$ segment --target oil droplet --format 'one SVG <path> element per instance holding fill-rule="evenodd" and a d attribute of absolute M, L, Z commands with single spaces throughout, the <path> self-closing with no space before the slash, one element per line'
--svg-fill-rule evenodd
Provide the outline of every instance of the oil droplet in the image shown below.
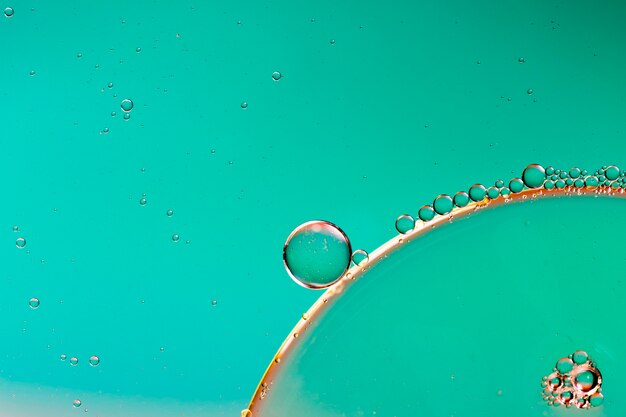
<path fill-rule="evenodd" d="M 77 357 L 74 357 L 70 358 L 70 363 L 72 366 L 76 366 L 77 365 L 79 361 Z"/>
<path fill-rule="evenodd" d="M 402 234 L 406 234 L 407 233 L 414 229 L 415 225 L 415 219 L 411 216 L 407 214 L 404 214 L 399 216 L 396 220 L 395 225 L 397 231 Z"/>
<path fill-rule="evenodd" d="M 419 219 L 425 222 L 432 220 L 436 214 L 434 210 L 431 206 L 427 205 L 426 205 L 424 206 L 423 206 L 419 209 L 418 214 Z"/>
<path fill-rule="evenodd" d="M 475 184 L 469 189 L 468 194 L 470 198 L 470 199 L 476 202 L 480 202 L 484 200 L 486 196 L 486 188 L 481 184 Z"/>
<path fill-rule="evenodd" d="M 588 355 L 585 351 L 579 350 L 572 355 L 572 360 L 573 360 L 575 364 L 579 365 L 584 363 L 587 362 L 588 358 L 589 358 Z"/>
<path fill-rule="evenodd" d="M 453 200 L 454 204 L 458 207 L 464 207 L 468 204 L 470 200 L 469 196 L 466 192 L 462 191 L 455 193 Z"/>
<path fill-rule="evenodd" d="M 604 174 L 608 180 L 616 180 L 619 176 L 621 172 L 619 168 L 615 166 L 610 166 L 605 169 L 605 170 Z"/>
<path fill-rule="evenodd" d="M 172 241 L 174 242 L 178 242 L 180 238 L 181 237 L 177 234 L 173 234 L 172 237 Z"/>
<path fill-rule="evenodd" d="M 67 355 L 65 354 L 61 354 L 60 356 L 60 360 L 63 361 L 65 361 L 67 359 Z"/>
<path fill-rule="evenodd" d="M 39 299 L 38 299 L 34 297 L 29 300 L 29 305 L 32 309 L 36 309 L 39 307 L 40 303 Z"/>
<path fill-rule="evenodd" d="M 558 360 L 556 364 L 556 368 L 560 373 L 564 374 L 568 373 L 572 370 L 574 365 L 572 360 L 569 358 L 562 358 Z"/>
<path fill-rule="evenodd" d="M 512 193 L 520 193 L 524 188 L 524 182 L 519 178 L 513 178 L 509 183 L 509 188 Z"/>
<path fill-rule="evenodd" d="M 22 249 L 20 248 L 24 248 L 26 245 L 26 240 L 23 238 L 21 237 L 16 240 L 16 247 Z"/>
<path fill-rule="evenodd" d="M 524 170 L 522 174 L 522 180 L 526 186 L 532 189 L 541 187 L 546 179 L 546 175 L 545 170 L 541 165 L 537 164 L 529 164 Z"/>
<path fill-rule="evenodd" d="M 366 264 L 369 260 L 369 256 L 367 252 L 365 250 L 359 249 L 352 254 L 352 262 L 356 265 L 362 265 Z"/>
<path fill-rule="evenodd" d="M 173 215 L 173 210 L 170 209 L 166 211 L 167 218 L 168 217 L 172 217 Z"/>
<path fill-rule="evenodd" d="M 337 226 L 327 221 L 317 220 L 304 223 L 293 230 L 285 242 L 283 250 L 283 259 L 285 267 L 290 277 L 301 286 L 314 289 L 326 288 L 339 280 L 348 269 L 351 258 L 351 245 L 347 235 Z"/>
<path fill-rule="evenodd" d="M 4 10 L 4 15 L 8 18 L 12 17 L 14 14 L 14 9 L 11 7 L 6 7 Z"/>
<path fill-rule="evenodd" d="M 141 197 L 139 201 L 139 203 L 141 206 L 145 206 L 147 204 L 147 200 L 146 197 Z"/>
<path fill-rule="evenodd" d="M 100 361 L 99 357 L 94 355 L 89 358 L 89 364 L 94 367 L 99 365 Z"/>
<path fill-rule="evenodd" d="M 282 74 L 280 72 L 276 71 L 272 73 L 272 79 L 276 81 L 280 80 L 282 78 Z"/>
<path fill-rule="evenodd" d="M 584 393 L 588 392 L 594 389 L 598 383 L 598 379 L 596 374 L 590 370 L 586 370 L 574 376 L 574 386 L 579 390 Z"/>
<path fill-rule="evenodd" d="M 246 101 L 242 101 L 240 105 L 242 109 L 246 109 L 248 107 L 248 103 Z"/>
<path fill-rule="evenodd" d="M 435 198 L 433 204 L 433 208 L 436 213 L 441 215 L 449 213 L 453 209 L 454 205 L 453 200 L 450 196 L 443 194 Z"/>
<path fill-rule="evenodd" d="M 125 112 L 129 112 L 133 109 L 134 105 L 133 101 L 127 98 L 127 99 L 122 100 L 121 104 L 120 105 L 121 109 Z"/>
<path fill-rule="evenodd" d="M 72 404 L 73 406 L 73 407 L 77 408 L 81 406 L 82 404 L 81 400 L 77 399 L 75 400 L 74 400 Z"/>

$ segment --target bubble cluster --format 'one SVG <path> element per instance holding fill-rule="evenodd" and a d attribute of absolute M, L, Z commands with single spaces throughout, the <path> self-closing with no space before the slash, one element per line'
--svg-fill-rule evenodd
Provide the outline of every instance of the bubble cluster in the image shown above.
<path fill-rule="evenodd" d="M 602 375 L 589 355 L 584 350 L 579 350 L 563 358 L 561 358 L 557 361 L 552 373 L 542 378 L 542 390 L 541 395 L 548 405 L 572 407 L 583 409 L 600 406 L 604 400 L 601 387 L 602 383 Z"/>
<path fill-rule="evenodd" d="M 496 181 L 493 186 L 487 187 L 482 184 L 474 184 L 466 191 L 460 191 L 452 196 L 444 194 L 437 196 L 432 203 L 422 206 L 417 213 L 417 219 L 410 229 L 405 227 L 399 228 L 399 221 L 406 222 L 405 217 L 409 214 L 401 215 L 396 221 L 396 228 L 400 234 L 405 234 L 418 227 L 418 221 L 426 223 L 432 220 L 437 216 L 452 215 L 454 211 L 470 205 L 481 206 L 500 199 L 508 201 L 512 195 L 521 193 L 527 190 L 536 190 L 543 191 L 562 190 L 573 193 L 583 188 L 591 188 L 597 193 L 626 192 L 626 173 L 616 166 L 612 165 L 603 167 L 593 172 L 574 167 L 569 169 L 557 169 L 551 166 L 544 167 L 538 164 L 530 164 L 524 169 L 519 177 L 512 178 L 508 183 L 500 179 Z"/>
<path fill-rule="evenodd" d="M 298 284 L 307 288 L 319 289 L 328 287 L 339 280 L 349 268 L 351 257 L 351 245 L 347 235 L 337 226 L 327 221 L 317 220 L 304 223 L 292 231 L 285 242 L 283 250 L 283 258 L 286 269 L 291 278 Z"/>

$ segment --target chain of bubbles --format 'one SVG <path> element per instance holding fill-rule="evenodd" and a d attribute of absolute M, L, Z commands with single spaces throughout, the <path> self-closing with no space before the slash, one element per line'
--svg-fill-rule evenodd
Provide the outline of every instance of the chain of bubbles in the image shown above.
<path fill-rule="evenodd" d="M 626 174 L 614 165 L 604 166 L 592 172 L 575 167 L 568 170 L 555 168 L 551 166 L 544 167 L 538 164 L 530 164 L 524 170 L 521 177 L 515 177 L 507 183 L 502 180 L 495 181 L 494 185 L 489 187 L 482 184 L 474 184 L 466 191 L 460 191 L 453 195 L 442 194 L 436 197 L 432 203 L 421 207 L 418 212 L 416 219 L 407 213 L 398 217 L 396 221 L 396 230 L 402 234 L 408 233 L 414 229 L 417 221 L 428 222 L 439 216 L 450 214 L 455 208 L 462 208 L 471 203 L 482 203 L 501 198 L 508 199 L 511 195 L 521 193 L 526 190 L 561 190 L 574 192 L 586 188 L 592 188 L 598 193 L 624 192 L 626 188 Z"/>

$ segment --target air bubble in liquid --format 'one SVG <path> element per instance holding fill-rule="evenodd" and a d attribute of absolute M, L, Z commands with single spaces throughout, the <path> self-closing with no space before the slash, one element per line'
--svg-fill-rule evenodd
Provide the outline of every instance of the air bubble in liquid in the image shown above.
<path fill-rule="evenodd" d="M 242 101 L 244 102 L 241 102 L 240 106 L 242 109 L 246 109 L 248 107 L 248 103 L 246 101 Z"/>
<path fill-rule="evenodd" d="M 524 170 L 522 174 L 522 180 L 526 186 L 532 189 L 541 187 L 546 179 L 546 174 L 545 170 L 541 165 L 535 164 L 529 164 Z"/>
<path fill-rule="evenodd" d="M 173 242 L 178 242 L 180 238 L 181 237 L 177 234 L 173 234 L 171 239 L 172 239 Z"/>
<path fill-rule="evenodd" d="M 4 15 L 8 18 L 13 16 L 14 14 L 14 9 L 11 7 L 6 7 L 4 10 Z"/>
<path fill-rule="evenodd" d="M 77 399 L 75 400 L 74 400 L 72 404 L 73 406 L 73 407 L 77 408 L 81 406 L 82 404 L 81 400 Z"/>
<path fill-rule="evenodd" d="M 167 218 L 168 217 L 174 216 L 173 215 L 173 210 L 170 209 L 166 211 Z"/>
<path fill-rule="evenodd" d="M 76 366 L 77 365 L 79 361 L 77 357 L 74 357 L 70 358 L 70 363 L 72 366 Z"/>
<path fill-rule="evenodd" d="M 426 205 L 419 209 L 418 214 L 419 219 L 425 222 L 432 220 L 436 214 L 432 206 Z"/>
<path fill-rule="evenodd" d="M 63 361 L 65 361 L 67 359 L 67 355 L 65 354 L 61 354 L 60 356 L 60 360 Z"/>
<path fill-rule="evenodd" d="M 100 361 L 99 357 L 94 355 L 89 358 L 89 364 L 94 367 L 99 365 Z"/>
<path fill-rule="evenodd" d="M 26 245 L 26 240 L 23 238 L 21 237 L 16 240 L 16 247 L 22 249 L 20 248 L 24 248 Z"/>
<path fill-rule="evenodd" d="M 317 289 L 325 288 L 338 281 L 349 268 L 351 257 L 351 245 L 347 235 L 337 226 L 327 221 L 317 220 L 304 223 L 294 229 L 288 237 L 283 248 L 283 259 L 285 267 L 290 277 L 297 283 L 303 287 Z"/>
<path fill-rule="evenodd" d="M 605 169 L 604 175 L 605 175 L 607 179 L 612 180 L 616 180 L 619 176 L 621 172 L 619 168 L 615 166 L 610 166 Z"/>
<path fill-rule="evenodd" d="M 39 307 L 40 303 L 39 299 L 38 299 L 34 297 L 29 300 L 29 305 L 32 309 L 36 309 Z"/>
<path fill-rule="evenodd" d="M 141 197 L 139 201 L 139 203 L 141 206 L 145 206 L 147 204 L 147 200 L 146 197 Z"/>
<path fill-rule="evenodd" d="M 480 202 L 484 200 L 486 196 L 486 188 L 481 184 L 473 184 L 475 185 L 471 186 L 468 192 L 470 199 L 476 202 Z"/>
<path fill-rule="evenodd" d="M 282 74 L 280 72 L 276 71 L 272 73 L 272 79 L 276 81 L 280 80 L 282 78 Z"/>
<path fill-rule="evenodd" d="M 469 196 L 466 192 L 462 191 L 455 193 L 453 200 L 454 204 L 458 207 L 464 207 L 468 204 L 470 200 Z"/>
<path fill-rule="evenodd" d="M 133 109 L 134 105 L 134 104 L 132 100 L 127 98 L 127 99 L 122 100 L 122 101 L 120 105 L 121 109 L 125 112 L 129 112 Z"/>
<path fill-rule="evenodd" d="M 407 214 L 404 214 L 399 216 L 396 220 L 395 225 L 397 231 L 402 234 L 406 234 L 407 233 L 414 229 L 415 225 L 415 219 L 411 216 Z"/>
<path fill-rule="evenodd" d="M 435 198 L 433 204 L 433 208 L 436 213 L 442 215 L 451 212 L 454 207 L 453 199 L 449 195 L 442 194 Z"/>
<path fill-rule="evenodd" d="M 369 260 L 369 255 L 365 250 L 359 249 L 355 251 L 354 252 L 351 257 L 352 261 L 355 265 L 362 265 L 366 264 Z"/>

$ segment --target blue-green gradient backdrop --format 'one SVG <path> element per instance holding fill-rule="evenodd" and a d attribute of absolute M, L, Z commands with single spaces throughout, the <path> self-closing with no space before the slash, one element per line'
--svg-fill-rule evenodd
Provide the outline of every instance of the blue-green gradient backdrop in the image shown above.
<path fill-rule="evenodd" d="M 403 212 L 413 213 L 439 193 L 465 189 L 470 183 L 507 179 L 531 162 L 594 169 L 607 162 L 626 166 L 622 150 L 626 138 L 625 9 L 621 1 L 557 1 L 343 1 L 60 1 L 2 0 L 0 8 L 13 7 L 12 17 L 0 16 L 0 74 L 2 203 L 0 207 L 0 385 L 0 407 L 10 416 L 61 415 L 86 409 L 98 415 L 144 415 L 227 416 L 244 408 L 269 360 L 297 319 L 320 294 L 294 285 L 283 270 L 281 252 L 284 239 L 296 225 L 317 217 L 335 222 L 349 234 L 354 248 L 373 249 L 393 235 L 394 219 Z M 129 120 L 123 120 L 120 102 L 127 97 L 135 103 Z M 75 368 L 57 358 L 63 353 L 81 360 Z M 86 364 L 93 353 L 102 359 L 97 369 Z M 37 311 L 27 307 L 31 296 L 42 301 Z M 16 237 L 26 238 L 26 248 L 15 248 Z M 83 400 L 81 409 L 71 410 L 74 398 Z M 274 70 L 284 75 L 278 82 L 271 78 Z M 147 205 L 140 206 L 141 193 L 146 193 Z"/>

